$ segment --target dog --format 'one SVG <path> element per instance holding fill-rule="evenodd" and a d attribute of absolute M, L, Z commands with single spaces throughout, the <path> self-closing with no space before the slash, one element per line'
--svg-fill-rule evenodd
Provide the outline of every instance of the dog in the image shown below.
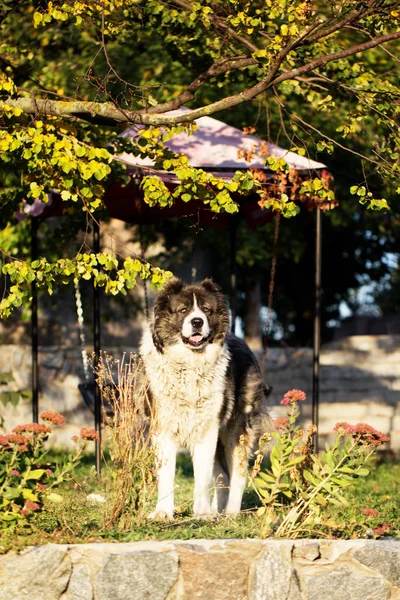
<path fill-rule="evenodd" d="M 225 298 L 214 281 L 208 278 L 198 284 L 185 285 L 180 279 L 172 279 L 156 297 L 151 325 L 143 332 L 139 353 L 143 368 L 142 377 L 157 416 L 156 450 L 158 461 L 158 498 L 155 511 L 149 517 L 153 519 L 172 519 L 174 511 L 174 482 L 177 451 L 184 446 L 192 455 L 194 474 L 194 516 L 205 517 L 223 512 L 233 516 L 240 512 L 243 493 L 246 484 L 248 461 L 262 434 L 271 429 L 271 422 L 265 406 L 265 388 L 256 359 L 245 343 L 229 333 L 229 311 Z M 213 485 L 215 490 L 212 505 L 210 501 L 210 492 Z"/>

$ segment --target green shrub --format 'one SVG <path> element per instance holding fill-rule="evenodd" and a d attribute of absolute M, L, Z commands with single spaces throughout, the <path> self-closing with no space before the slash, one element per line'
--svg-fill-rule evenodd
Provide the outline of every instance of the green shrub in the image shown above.
<path fill-rule="evenodd" d="M 271 467 L 266 469 L 262 468 L 262 447 L 258 452 L 252 474 L 252 481 L 262 503 L 258 513 L 262 518 L 262 537 L 273 536 L 294 538 L 307 532 L 312 534 L 314 526 L 329 525 L 325 518 L 324 509 L 331 506 L 344 507 L 348 505 L 345 494 L 346 489 L 356 484 L 357 480 L 369 474 L 369 466 L 379 445 L 389 441 L 388 437 L 366 424 L 351 425 L 347 423 L 339 423 L 335 426 L 336 440 L 332 446 L 327 444 L 324 451 L 318 455 L 314 453 L 312 439 L 316 431 L 316 426 L 310 426 L 306 432 L 300 429 L 296 422 L 299 416 L 298 403 L 306 399 L 305 393 L 299 390 L 290 390 L 280 403 L 288 406 L 287 416 L 275 420 L 275 430 L 271 435 L 274 442 L 270 455 Z"/>
<path fill-rule="evenodd" d="M 87 441 L 95 439 L 97 434 L 91 429 L 81 429 L 81 435 L 74 438 L 75 446 L 72 452 L 68 453 L 62 463 L 53 465 L 46 462 L 46 453 L 45 444 L 52 430 L 52 425 L 63 425 L 65 420 L 63 416 L 55 412 L 47 411 L 39 415 L 45 423 L 31 423 L 15 427 L 12 433 L 0 436 L 0 528 L 12 528 L 16 526 L 29 526 L 30 519 L 36 512 L 41 510 L 46 497 L 50 502 L 61 502 L 63 498 L 52 490 L 69 478 L 81 459 Z"/>

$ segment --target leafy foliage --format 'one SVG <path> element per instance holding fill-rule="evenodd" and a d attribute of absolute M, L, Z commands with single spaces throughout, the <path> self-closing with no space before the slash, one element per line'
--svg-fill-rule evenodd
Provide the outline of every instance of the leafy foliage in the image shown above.
<path fill-rule="evenodd" d="M 40 511 L 45 500 L 57 503 L 62 502 L 64 498 L 52 490 L 68 480 L 80 461 L 88 439 L 94 439 L 95 433 L 89 435 L 88 431 L 83 429 L 80 438 L 76 438 L 76 445 L 73 451 L 62 461 L 54 465 L 46 462 L 47 449 L 45 445 L 51 431 L 51 424 L 64 424 L 64 417 L 55 412 L 45 412 L 40 415 L 47 425 L 32 423 L 15 427 L 12 433 L 0 436 L 0 528 L 12 529 L 17 526 L 29 528 L 29 521 L 36 511 Z"/>
<path fill-rule="evenodd" d="M 386 181 L 390 196 L 394 196 L 399 172 L 398 103 L 397 59 L 393 51 L 399 32 L 399 2 L 394 0 L 334 3 L 292 0 L 258 2 L 229 1 L 228 5 L 222 2 L 173 0 L 167 4 L 156 0 L 143 3 L 132 0 L 73 2 L 54 0 L 47 2 L 6 2 L 0 12 L 2 36 L 0 74 L 0 155 L 4 168 L 0 176 L 0 203 L 4 227 L 21 204 L 47 200 L 49 191 L 59 191 L 67 214 L 83 210 L 90 214 L 101 209 L 104 190 L 112 179 L 127 183 L 129 175 L 119 156 L 120 147 L 137 156 L 149 156 L 159 169 L 174 172 L 180 182 L 172 193 L 155 174 L 145 175 L 142 185 L 145 200 L 149 205 L 170 206 L 178 196 L 184 201 L 200 200 L 212 211 L 234 213 L 238 211 L 237 194 L 260 193 L 260 206 L 292 217 L 299 212 L 298 206 L 286 191 L 265 195 L 259 182 L 247 173 L 239 173 L 229 182 L 189 166 L 184 156 L 174 155 L 164 145 L 169 137 L 184 130 L 190 132 L 195 118 L 238 107 L 255 99 L 280 121 L 293 150 L 303 155 L 349 149 L 363 160 L 361 179 L 349 191 L 371 210 L 387 210 L 391 202 L 375 191 L 374 181 L 378 175 Z M 302 186 L 301 195 L 333 203 L 333 190 L 315 175 Z M 116 127 L 137 124 L 139 133 L 133 141 L 116 139 Z M 19 289 L 12 289 L 3 309 L 3 317 L 25 297 Z M 279 177 L 286 172 L 286 165 L 268 156 L 265 167 Z M 50 290 L 58 265 L 42 270 Z M 113 293 L 127 288 L 119 283 L 103 282 L 106 289 Z M 169 112 L 190 105 L 186 112 Z"/>
<path fill-rule="evenodd" d="M 365 424 L 354 426 L 340 422 L 335 428 L 337 432 L 336 442 L 331 446 L 327 444 L 324 452 L 319 455 L 312 452 L 312 437 L 316 432 L 316 426 L 310 426 L 306 434 L 295 424 L 299 415 L 298 402 L 305 399 L 305 394 L 299 398 L 292 392 L 300 392 L 292 389 L 280 403 L 289 405 L 288 417 L 275 420 L 276 431 L 271 434 L 274 444 L 270 453 L 271 468 L 263 471 L 260 465 L 263 452 L 259 451 L 259 457 L 253 470 L 253 481 L 263 506 L 257 513 L 263 517 L 262 536 L 266 537 L 273 534 L 279 537 L 296 537 L 320 525 L 330 525 L 325 516 L 326 508 L 330 506 L 347 507 L 348 503 L 345 493 L 346 489 L 355 485 L 358 479 L 369 474 L 369 466 L 377 446 L 388 441 L 388 437 Z M 351 439 L 345 439 L 346 434 L 350 435 Z"/>
<path fill-rule="evenodd" d="M 11 312 L 13 307 L 19 307 L 30 294 L 30 285 L 34 280 L 39 288 L 44 288 L 51 296 L 54 288 L 62 284 L 66 284 L 75 278 L 92 279 L 95 286 L 104 287 L 106 292 L 115 295 L 119 293 L 125 294 L 136 285 L 137 276 L 142 279 L 149 278 L 156 288 L 161 287 L 172 274 L 157 267 L 152 267 L 149 263 L 128 257 L 124 261 L 123 266 L 119 268 L 119 262 L 113 255 L 105 253 L 94 254 L 78 253 L 74 259 L 63 258 L 51 263 L 44 258 L 36 260 L 31 263 L 15 260 L 3 266 L 3 272 L 8 275 L 12 284 L 8 295 L 0 301 L 0 317 L 8 316 Z"/>

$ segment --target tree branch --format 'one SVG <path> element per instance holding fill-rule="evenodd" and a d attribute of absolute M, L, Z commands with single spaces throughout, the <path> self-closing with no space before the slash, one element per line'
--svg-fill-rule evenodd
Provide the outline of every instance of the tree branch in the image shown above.
<path fill-rule="evenodd" d="M 220 19 L 217 15 L 209 14 L 208 16 L 215 25 L 218 28 L 229 33 L 230 36 L 253 53 L 260 49 L 250 41 L 242 36 L 238 34 L 230 27 Z M 192 9 L 191 5 L 186 2 L 182 0 L 172 0 L 172 3 L 190 12 Z"/>
<path fill-rule="evenodd" d="M 305 128 L 310 129 L 316 133 L 320 136 L 326 139 L 331 142 L 338 147 L 367 161 L 377 166 L 382 166 L 381 162 L 376 161 L 364 154 L 358 152 L 349 147 L 342 144 L 335 139 L 329 136 L 303 119 L 297 114 L 293 111 L 290 111 L 278 95 L 274 89 L 274 95 L 281 109 L 288 115 L 290 121 L 290 117 L 292 117 L 303 125 Z M 388 172 L 392 172 L 393 169 L 387 168 Z"/>
<path fill-rule="evenodd" d="M 148 111 L 126 111 L 109 103 L 100 103 L 85 101 L 64 102 L 31 98 L 10 98 L 5 101 L 0 102 L 0 108 L 7 104 L 14 107 L 19 107 L 27 114 L 46 114 L 64 117 L 75 117 L 90 120 L 98 118 L 112 120 L 117 122 L 135 123 L 158 126 L 163 125 L 170 126 L 184 122 L 188 122 L 236 106 L 253 99 L 269 88 L 283 82 L 305 74 L 333 61 L 362 52 L 380 45 L 386 42 L 400 38 L 400 31 L 369 41 L 314 60 L 297 68 L 285 72 L 275 77 L 285 57 L 299 41 L 299 38 L 280 52 L 273 67 L 266 77 L 255 85 L 233 96 L 229 96 L 206 106 L 191 110 L 181 115 L 171 116 L 152 114 Z"/>
<path fill-rule="evenodd" d="M 158 114 L 178 109 L 195 98 L 195 92 L 206 82 L 212 78 L 229 72 L 233 70 L 255 65 L 259 62 L 256 59 L 244 55 L 236 57 L 229 57 L 215 63 L 206 71 L 200 75 L 189 85 L 185 91 L 171 101 L 161 103 L 147 109 L 147 114 Z"/>
<path fill-rule="evenodd" d="M 292 79 L 298 76 L 309 72 L 332 61 L 363 52 L 387 42 L 400 38 L 400 31 L 390 34 L 388 34 L 361 44 L 316 59 L 302 66 L 282 74 L 273 81 L 274 86 L 288 79 Z"/>
<path fill-rule="evenodd" d="M 369 0 L 367 6 L 360 2 L 356 8 L 349 11 L 341 20 L 339 15 L 336 19 L 340 19 L 335 21 L 335 16 L 326 23 L 321 23 L 321 29 L 306 39 L 306 44 L 312 43 L 335 32 L 352 23 L 361 16 L 364 18 L 366 16 L 373 10 L 374 10 L 377 3 L 376 0 Z M 326 26 L 333 20 L 334 22 L 330 26 Z"/>

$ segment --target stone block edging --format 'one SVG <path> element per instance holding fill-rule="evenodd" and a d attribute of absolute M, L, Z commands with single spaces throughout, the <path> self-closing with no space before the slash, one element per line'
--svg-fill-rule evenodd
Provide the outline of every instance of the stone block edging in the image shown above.
<path fill-rule="evenodd" d="M 0 597 L 9 600 L 144 600 L 321 600 L 400 600 L 400 540 L 245 540 L 207 540 L 59 545 L 53 544 L 27 548 L 19 554 L 12 552 L 0 556 Z"/>

